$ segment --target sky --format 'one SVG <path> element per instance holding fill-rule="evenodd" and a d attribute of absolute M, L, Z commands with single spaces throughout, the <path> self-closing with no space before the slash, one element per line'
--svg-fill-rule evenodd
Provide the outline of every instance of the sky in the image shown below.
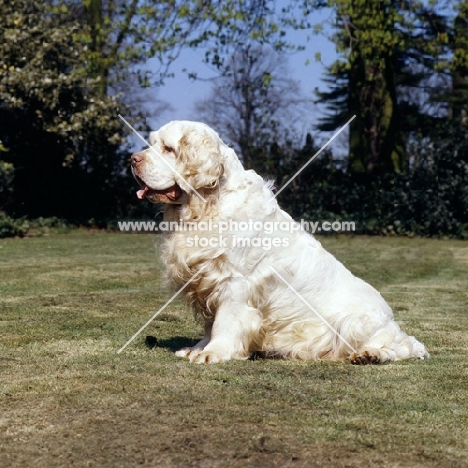
<path fill-rule="evenodd" d="M 196 81 L 189 79 L 183 69 L 195 71 L 202 77 L 215 77 L 213 71 L 203 63 L 204 50 L 190 50 L 182 51 L 178 58 L 172 65 L 170 70 L 175 76 L 166 80 L 163 88 L 152 88 L 148 91 L 150 99 L 147 107 L 151 115 L 147 120 L 150 127 L 155 130 L 171 120 L 201 120 L 197 115 L 194 107 L 196 102 L 209 97 L 212 84 L 208 81 Z M 325 67 L 335 61 L 337 57 L 334 44 L 326 38 L 324 34 L 314 35 L 308 42 L 307 38 L 312 31 L 300 31 L 288 30 L 287 39 L 295 44 L 305 46 L 304 51 L 287 54 L 288 69 L 291 77 L 300 83 L 303 96 L 311 101 L 315 100 L 314 90 L 318 88 L 322 90 L 327 89 L 322 80 L 324 76 Z M 319 116 L 324 112 L 318 106 L 311 103 L 310 110 L 303 118 L 296 130 L 305 137 L 307 132 L 317 133 L 313 128 Z M 312 19 L 312 24 L 324 23 L 329 31 L 333 18 L 333 12 L 329 10 L 314 12 Z M 162 112 L 152 112 L 151 103 L 154 99 L 168 102 L 171 108 Z M 318 135 L 318 142 L 327 140 L 332 134 Z M 320 62 L 314 58 L 318 52 L 321 56 Z M 340 145 L 339 138 L 334 145 Z M 341 143 L 346 140 L 343 136 Z"/>

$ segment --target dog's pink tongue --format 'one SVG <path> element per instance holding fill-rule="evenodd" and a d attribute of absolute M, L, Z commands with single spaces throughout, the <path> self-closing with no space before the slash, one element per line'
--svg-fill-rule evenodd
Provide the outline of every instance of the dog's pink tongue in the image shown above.
<path fill-rule="evenodd" d="M 145 188 L 137 191 L 136 193 L 138 198 L 139 199 L 143 200 L 144 199 L 146 194 L 149 189 L 148 186 L 145 186 Z"/>

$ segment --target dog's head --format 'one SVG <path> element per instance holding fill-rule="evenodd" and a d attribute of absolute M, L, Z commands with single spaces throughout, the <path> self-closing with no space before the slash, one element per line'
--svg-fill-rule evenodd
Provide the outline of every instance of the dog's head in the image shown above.
<path fill-rule="evenodd" d="M 214 130 L 202 123 L 186 121 L 173 121 L 162 127 L 157 131 L 151 133 L 150 138 L 151 147 L 141 152 L 133 154 L 131 158 L 132 171 L 141 188 L 137 193 L 139 199 L 146 199 L 153 203 L 160 203 L 181 204 L 185 203 L 195 194 L 202 194 L 217 187 L 224 172 L 224 164 L 227 152 L 232 152 L 222 141 Z"/>

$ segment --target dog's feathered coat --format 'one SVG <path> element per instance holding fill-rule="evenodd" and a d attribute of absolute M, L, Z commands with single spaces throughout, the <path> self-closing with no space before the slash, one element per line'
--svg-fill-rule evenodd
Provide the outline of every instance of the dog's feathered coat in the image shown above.
<path fill-rule="evenodd" d="M 349 359 L 354 363 L 368 363 L 429 357 L 425 347 L 413 337 L 403 332 L 394 320 L 391 309 L 375 289 L 352 274 L 310 235 L 301 230 L 292 232 L 257 230 L 253 229 L 220 233 L 215 227 L 220 223 L 243 223 L 244 228 L 249 221 L 268 223 L 293 222 L 289 215 L 280 209 L 269 184 L 252 170 L 246 171 L 233 150 L 223 143 L 216 132 L 204 124 L 185 121 L 173 121 L 150 135 L 152 148 L 132 156 L 132 169 L 142 188 L 137 195 L 154 203 L 166 203 L 165 219 L 169 221 L 198 223 L 198 231 L 179 230 L 167 234 L 164 247 L 164 259 L 170 279 L 179 288 L 192 279 L 185 292 L 190 302 L 205 320 L 205 337 L 193 347 L 179 350 L 176 354 L 197 363 L 211 363 L 235 359 L 245 359 L 256 350 L 267 355 L 308 360 L 324 359 L 328 360 Z M 205 240 L 194 246 L 194 236 Z M 205 228 L 210 220 L 212 229 Z"/>

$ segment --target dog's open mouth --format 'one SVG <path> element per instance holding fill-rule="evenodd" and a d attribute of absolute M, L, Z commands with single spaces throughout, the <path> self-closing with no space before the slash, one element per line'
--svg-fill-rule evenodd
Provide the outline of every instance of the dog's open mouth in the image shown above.
<path fill-rule="evenodd" d="M 181 196 L 182 192 L 180 188 L 177 184 L 175 184 L 168 188 L 163 190 L 159 190 L 151 189 L 147 186 L 137 191 L 137 195 L 138 199 L 153 198 L 156 196 L 161 195 L 167 197 L 170 201 L 175 201 Z"/>
<path fill-rule="evenodd" d="M 136 192 L 137 196 L 140 200 L 147 199 L 151 202 L 156 203 L 167 203 L 176 202 L 181 196 L 183 192 L 181 188 L 176 184 L 165 189 L 158 190 L 150 188 L 141 178 L 134 174 L 135 178 L 140 185 L 141 189 Z"/>

